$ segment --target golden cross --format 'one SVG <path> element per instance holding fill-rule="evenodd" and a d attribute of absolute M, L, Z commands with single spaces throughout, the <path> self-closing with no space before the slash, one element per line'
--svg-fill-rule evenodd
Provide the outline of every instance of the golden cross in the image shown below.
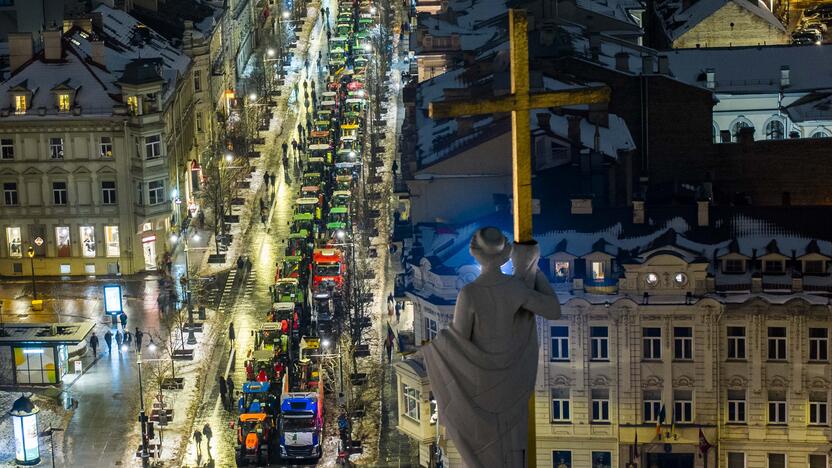
<path fill-rule="evenodd" d="M 512 120 L 513 221 L 515 242 L 532 242 L 532 208 L 530 122 L 529 110 L 534 109 L 560 107 L 571 105 L 609 102 L 610 89 L 605 86 L 550 92 L 530 93 L 528 49 L 528 24 L 525 10 L 509 9 L 510 58 L 511 74 L 511 95 L 473 100 L 458 100 L 429 103 L 429 116 L 435 120 L 459 116 L 511 112 Z M 534 390 L 529 400 L 527 468 L 536 468 L 536 438 Z"/>
<path fill-rule="evenodd" d="M 610 89 L 605 86 L 539 93 L 530 93 L 528 49 L 528 24 L 525 10 L 509 9 L 510 60 L 511 66 L 511 95 L 471 100 L 457 100 L 429 103 L 429 116 L 433 119 L 441 119 L 459 116 L 501 113 L 510 111 L 512 116 L 512 149 L 514 242 L 532 242 L 532 215 L 530 121 L 529 110 L 583 104 L 601 103 L 609 100 Z"/>

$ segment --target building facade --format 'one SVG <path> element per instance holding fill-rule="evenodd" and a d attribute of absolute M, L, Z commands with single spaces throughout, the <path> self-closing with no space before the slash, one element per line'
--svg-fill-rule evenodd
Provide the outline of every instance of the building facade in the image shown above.
<path fill-rule="evenodd" d="M 832 243 L 795 232 L 767 238 L 766 234 L 785 220 L 733 210 L 717 211 L 702 203 L 694 210 L 675 210 L 675 214 L 660 215 L 640 203 L 617 219 L 608 212 L 603 218 L 618 231 L 600 225 L 588 230 L 589 217 L 577 213 L 558 215 L 563 231 L 538 236 L 544 258 L 540 262 L 562 301 L 562 319 L 537 322 L 541 347 L 535 395 L 537 466 L 562 467 L 827 467 L 832 429 L 829 424 L 830 372 L 829 340 L 832 318 L 827 297 L 832 287 L 829 271 Z M 409 267 L 406 304 L 413 309 L 415 343 L 426 342 L 451 323 L 456 293 L 479 272 L 464 248 L 477 225 L 418 230 L 426 254 Z M 395 365 L 398 380 L 400 430 L 421 443 L 421 465 L 429 467 L 437 440 L 445 455 L 446 466 L 454 466 L 452 443 L 442 439 L 440 416 L 423 410 L 432 400 L 426 372 L 418 358 L 406 358 Z"/>

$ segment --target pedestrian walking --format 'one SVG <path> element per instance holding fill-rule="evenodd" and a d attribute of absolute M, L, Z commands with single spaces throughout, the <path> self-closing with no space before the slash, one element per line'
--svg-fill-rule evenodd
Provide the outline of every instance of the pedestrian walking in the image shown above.
<path fill-rule="evenodd" d="M 123 336 L 120 331 L 117 331 L 115 337 L 118 348 L 118 351 L 120 354 L 121 350 L 121 346 L 123 342 Z"/>
<path fill-rule="evenodd" d="M 301 123 L 298 123 L 297 127 L 298 133 L 302 138 L 304 134 L 304 128 Z"/>
<path fill-rule="evenodd" d="M 393 178 L 395 179 L 397 178 L 398 164 L 396 160 L 394 160 L 392 164 L 392 168 Z"/>
<path fill-rule="evenodd" d="M 296 156 L 297 156 L 297 154 L 298 142 L 293 138 L 291 142 L 293 150 L 294 151 Z"/>
<path fill-rule="evenodd" d="M 119 317 L 122 327 L 123 330 L 126 330 L 126 326 L 127 320 L 128 318 L 126 313 L 122 311 Z"/>
<path fill-rule="evenodd" d="M 227 409 L 228 405 L 227 396 L 228 390 L 225 379 L 221 375 L 218 378 L 219 389 L 221 400 L 223 407 Z"/>
<path fill-rule="evenodd" d="M 233 323 L 230 323 L 229 326 L 228 334 L 229 342 L 230 342 L 232 346 L 234 346 L 235 340 L 235 331 Z"/>
<path fill-rule="evenodd" d="M 233 380 L 231 376 L 232 375 L 229 375 L 226 380 L 226 384 L 229 397 L 229 401 L 230 400 L 235 388 Z"/>
<path fill-rule="evenodd" d="M 393 344 L 391 340 L 386 340 L 385 343 L 385 348 L 387 356 L 388 363 L 390 363 L 392 358 L 392 354 Z"/>
<path fill-rule="evenodd" d="M 136 326 L 135 331 L 136 347 L 137 351 L 141 352 L 143 337 L 144 333 L 137 327 Z"/>
<path fill-rule="evenodd" d="M 202 434 L 198 429 L 194 431 L 193 438 L 196 444 L 196 446 L 197 454 L 201 454 L 201 446 Z"/>
<path fill-rule="evenodd" d="M 288 145 L 285 141 L 282 143 L 282 147 L 284 159 L 287 155 L 288 149 Z"/>
<path fill-rule="evenodd" d="M 111 331 L 108 330 L 105 334 L 105 341 L 107 345 L 108 349 L 108 355 L 111 351 L 111 348 L 113 336 L 111 332 Z"/>
<path fill-rule="evenodd" d="M 130 331 L 129 330 L 125 330 L 124 335 L 124 342 L 125 344 L 130 345 L 132 342 L 132 335 Z"/>
<path fill-rule="evenodd" d="M 270 182 L 270 178 L 269 173 L 267 170 L 264 174 L 264 183 L 268 186 Z"/>
<path fill-rule="evenodd" d="M 94 359 L 98 358 L 97 357 L 97 352 L 99 341 L 97 335 L 93 334 L 90 338 L 90 345 L 92 349 Z"/>
<path fill-rule="evenodd" d="M 206 422 L 204 426 L 203 427 L 202 432 L 204 436 L 206 439 L 206 446 L 210 451 L 210 446 L 212 435 L 212 431 L 210 425 Z"/>
<path fill-rule="evenodd" d="M 395 307 L 395 311 L 396 319 L 397 323 L 399 323 L 402 309 L 403 307 L 401 303 L 402 302 L 397 301 Z"/>
<path fill-rule="evenodd" d="M 326 34 L 328 43 L 331 39 L 331 31 L 330 31 L 328 23 L 327 22 Z"/>
<path fill-rule="evenodd" d="M 311 123 L 309 119 L 307 119 L 306 122 L 306 128 L 307 134 L 311 135 L 312 131 L 312 127 Z"/>
<path fill-rule="evenodd" d="M 259 201 L 259 205 L 261 212 L 265 207 L 265 203 L 263 198 L 260 198 Z"/>
<path fill-rule="evenodd" d="M 261 217 L 261 221 L 264 227 L 267 225 L 268 211 L 265 207 L 262 207 L 260 213 Z"/>

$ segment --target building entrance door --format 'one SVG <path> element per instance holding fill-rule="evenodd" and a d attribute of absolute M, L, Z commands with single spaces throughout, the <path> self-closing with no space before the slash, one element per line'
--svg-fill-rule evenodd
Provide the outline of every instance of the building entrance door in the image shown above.
<path fill-rule="evenodd" d="M 146 270 L 157 270 L 156 257 L 155 236 L 153 236 L 152 239 L 148 240 L 147 239 L 143 240 L 143 251 L 145 266 Z"/>
<path fill-rule="evenodd" d="M 694 454 L 651 453 L 647 454 L 648 458 L 647 468 L 694 468 Z"/>

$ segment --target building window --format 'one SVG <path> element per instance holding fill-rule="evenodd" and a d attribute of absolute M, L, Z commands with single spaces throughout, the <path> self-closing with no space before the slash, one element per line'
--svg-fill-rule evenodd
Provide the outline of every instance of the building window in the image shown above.
<path fill-rule="evenodd" d="M 728 390 L 727 395 L 727 421 L 730 423 L 746 423 L 746 390 Z"/>
<path fill-rule="evenodd" d="M 101 136 L 100 139 L 100 146 L 99 144 L 100 152 L 100 157 L 105 158 L 113 158 L 113 142 L 111 136 Z"/>
<path fill-rule="evenodd" d="M 809 399 L 809 423 L 813 425 L 828 425 L 828 396 L 826 392 L 810 392 Z"/>
<path fill-rule="evenodd" d="M 809 468 L 827 468 L 828 464 L 827 455 L 823 454 L 809 454 Z"/>
<path fill-rule="evenodd" d="M 741 259 L 725 259 L 724 262 L 724 273 L 743 273 L 745 270 L 745 261 Z"/>
<path fill-rule="evenodd" d="M 590 327 L 591 345 L 591 360 L 606 361 L 609 359 L 608 352 L 609 334 L 607 326 L 596 326 Z"/>
<path fill-rule="evenodd" d="M 56 365 L 54 357 L 54 348 L 50 347 L 43 348 L 23 347 L 13 347 L 14 354 L 16 375 L 15 376 L 17 384 L 32 384 L 57 383 L 58 379 L 57 371 L 60 367 Z M 62 346 L 64 351 L 67 346 Z M 62 352 L 61 347 L 58 352 Z"/>
<path fill-rule="evenodd" d="M 51 159 L 64 159 L 64 149 L 63 138 L 59 137 L 50 138 L 50 155 Z"/>
<path fill-rule="evenodd" d="M 0 159 L 5 160 L 10 160 L 14 159 L 14 140 L 11 138 L 2 138 L 0 141 Z"/>
<path fill-rule="evenodd" d="M 611 452 L 603 451 L 591 451 L 592 463 L 592 468 L 612 468 L 612 459 Z"/>
<path fill-rule="evenodd" d="M 786 327 L 768 327 L 768 336 L 767 340 L 768 350 L 768 360 L 787 360 Z"/>
<path fill-rule="evenodd" d="M 196 127 L 198 132 L 203 132 L 203 116 L 201 112 L 197 112 L 195 117 L 196 121 Z"/>
<path fill-rule="evenodd" d="M 732 127 L 731 133 L 734 141 L 735 142 L 739 141 L 739 137 L 741 129 L 746 128 L 754 128 L 751 124 L 746 121 L 737 121 Z"/>
<path fill-rule="evenodd" d="M 428 341 L 432 340 L 438 334 L 437 323 L 436 321 L 428 317 L 424 317 L 424 322 L 425 328 L 424 335 L 424 339 Z"/>
<path fill-rule="evenodd" d="M 403 383 L 403 391 L 402 391 L 404 403 L 404 415 L 416 421 L 420 421 L 420 391 Z"/>
<path fill-rule="evenodd" d="M 822 131 L 817 131 L 812 134 L 810 138 L 829 138 L 830 136 L 829 132 L 824 131 L 820 130 Z"/>
<path fill-rule="evenodd" d="M 82 247 L 82 255 L 85 257 L 96 257 L 96 246 L 94 228 L 93 226 L 82 226 L 79 228 Z"/>
<path fill-rule="evenodd" d="M 661 392 L 657 390 L 645 390 L 643 393 L 643 421 L 646 423 L 653 423 L 659 421 L 662 406 L 661 399 Z"/>
<path fill-rule="evenodd" d="M 592 417 L 591 421 L 594 422 L 608 423 L 610 421 L 609 408 L 610 404 L 609 397 L 609 389 L 591 389 L 592 405 Z"/>
<path fill-rule="evenodd" d="M 52 182 L 53 202 L 54 205 L 67 205 L 68 201 L 67 184 L 66 182 Z"/>
<path fill-rule="evenodd" d="M 143 204 L 144 192 L 142 183 L 137 183 L 136 186 L 136 198 L 135 202 L 138 206 L 142 206 Z"/>
<path fill-rule="evenodd" d="M 692 347 L 693 340 L 692 333 L 692 327 L 673 327 L 674 337 L 674 360 L 693 360 Z"/>
<path fill-rule="evenodd" d="M 596 281 L 601 281 L 605 279 L 605 263 L 607 262 L 601 261 L 591 261 L 591 267 L 592 279 Z"/>
<path fill-rule="evenodd" d="M 14 206 L 18 205 L 19 201 L 18 197 L 17 184 L 13 182 L 3 183 L 4 202 L 6 206 Z"/>
<path fill-rule="evenodd" d="M 119 257 L 120 255 L 119 226 L 105 226 L 105 231 L 106 257 Z"/>
<path fill-rule="evenodd" d="M 728 452 L 728 468 L 746 468 L 745 461 L 745 454 L 741 452 Z"/>
<path fill-rule="evenodd" d="M 768 122 L 765 127 L 766 133 L 766 139 L 773 140 L 779 140 L 783 139 L 785 132 L 784 125 L 782 121 L 774 119 Z"/>
<path fill-rule="evenodd" d="M 557 450 L 553 452 L 553 468 L 560 468 L 565 467 L 570 468 L 574 467 L 572 460 L 572 452 L 568 450 Z"/>
<path fill-rule="evenodd" d="M 551 338 L 551 361 L 569 361 L 569 330 L 568 326 L 550 326 Z"/>
<path fill-rule="evenodd" d="M 68 112 L 71 106 L 70 99 L 70 95 L 67 93 L 63 93 L 57 95 L 58 110 L 61 112 Z"/>
<path fill-rule="evenodd" d="M 156 158 L 161 157 L 161 140 L 159 134 L 145 137 L 146 159 L 152 159 Z"/>
<path fill-rule="evenodd" d="M 786 468 L 786 455 L 782 453 L 771 453 L 767 454 L 768 461 L 767 468 Z"/>
<path fill-rule="evenodd" d="M 693 407 L 692 390 L 674 390 L 674 419 L 676 423 L 693 423 L 693 413 L 692 409 Z"/>
<path fill-rule="evenodd" d="M 102 193 L 102 203 L 106 205 L 111 205 L 116 204 L 117 200 L 116 185 L 115 181 L 101 181 Z"/>
<path fill-rule="evenodd" d="M 136 96 L 128 96 L 127 99 L 127 104 L 129 112 L 132 115 L 137 115 L 139 107 L 138 102 L 138 97 Z"/>
<path fill-rule="evenodd" d="M 155 205 L 160 204 L 165 202 L 165 185 L 163 180 L 158 180 L 149 182 L 148 187 L 148 197 L 149 205 Z"/>
<path fill-rule="evenodd" d="M 194 91 L 197 92 L 201 91 L 201 71 L 199 70 L 194 70 L 193 73 L 194 87 Z"/>
<path fill-rule="evenodd" d="M 783 262 L 782 260 L 766 260 L 764 263 L 764 271 L 767 273 L 783 273 L 784 269 Z"/>
<path fill-rule="evenodd" d="M 55 228 L 56 236 L 57 257 L 71 257 L 71 246 L 70 231 L 69 227 L 65 226 L 60 226 Z"/>
<path fill-rule="evenodd" d="M 745 327 L 728 327 L 727 332 L 728 348 L 727 353 L 728 359 L 742 360 L 746 360 L 746 350 Z"/>
<path fill-rule="evenodd" d="M 561 281 L 566 280 L 570 277 L 570 261 L 555 261 L 554 265 L 555 277 Z"/>
<path fill-rule="evenodd" d="M 824 273 L 824 262 L 820 260 L 808 260 L 804 262 L 804 273 L 809 274 L 820 274 Z"/>
<path fill-rule="evenodd" d="M 15 109 L 15 114 L 25 114 L 28 108 L 27 96 L 23 95 L 14 95 Z"/>
<path fill-rule="evenodd" d="M 569 422 L 571 419 L 570 404 L 570 390 L 567 388 L 556 388 L 552 390 L 552 422 Z"/>
<path fill-rule="evenodd" d="M 8 249 L 10 257 L 20 258 L 22 255 L 21 231 L 20 227 L 6 227 L 6 236 Z"/>
<path fill-rule="evenodd" d="M 768 424 L 786 424 L 787 419 L 786 418 L 787 404 L 785 391 L 779 390 L 770 390 L 768 393 Z"/>
<path fill-rule="evenodd" d="M 825 362 L 828 361 L 828 328 L 809 328 L 809 361 L 821 361 Z"/>
<path fill-rule="evenodd" d="M 653 273 L 648 273 L 645 278 L 645 281 L 647 285 L 651 287 L 655 287 L 658 285 L 659 279 L 657 274 Z"/>
<path fill-rule="evenodd" d="M 657 327 L 646 327 L 642 329 L 643 335 L 643 359 L 648 360 L 661 360 L 661 328 Z"/>

